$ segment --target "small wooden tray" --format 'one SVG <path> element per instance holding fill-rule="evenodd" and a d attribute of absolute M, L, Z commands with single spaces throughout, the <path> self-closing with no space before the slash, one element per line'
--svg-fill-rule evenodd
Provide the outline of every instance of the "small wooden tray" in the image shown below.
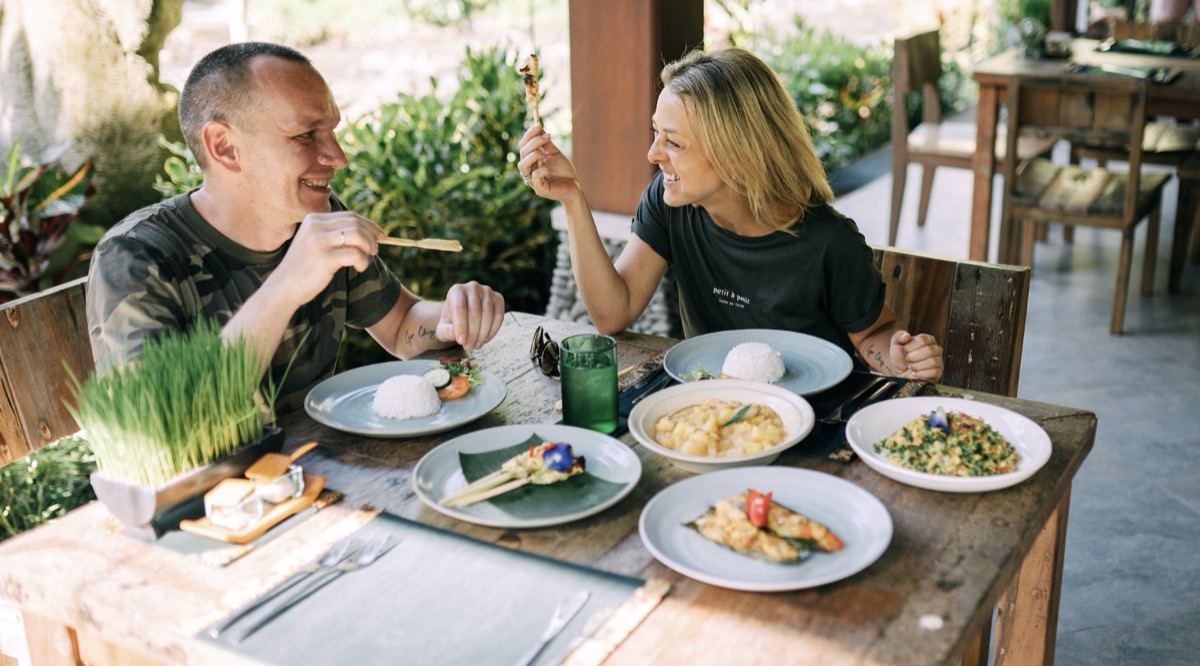
<path fill-rule="evenodd" d="M 215 525 L 205 516 L 194 520 L 182 520 L 179 525 L 181 530 L 215 540 L 237 544 L 245 544 L 259 537 L 269 529 L 290 516 L 312 505 L 325 486 L 325 477 L 313 474 L 303 473 L 304 481 L 304 491 L 300 496 L 272 505 L 265 503 L 266 509 L 259 521 L 237 532 Z"/>

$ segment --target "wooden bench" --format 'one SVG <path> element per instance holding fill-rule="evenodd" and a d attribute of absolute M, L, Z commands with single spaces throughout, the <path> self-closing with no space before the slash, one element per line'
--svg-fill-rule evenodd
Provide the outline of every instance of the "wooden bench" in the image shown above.
<path fill-rule="evenodd" d="M 0 305 L 0 426 L 0 467 L 79 429 L 64 402 L 71 394 L 71 374 L 82 381 L 94 370 L 85 312 L 86 277 Z"/>

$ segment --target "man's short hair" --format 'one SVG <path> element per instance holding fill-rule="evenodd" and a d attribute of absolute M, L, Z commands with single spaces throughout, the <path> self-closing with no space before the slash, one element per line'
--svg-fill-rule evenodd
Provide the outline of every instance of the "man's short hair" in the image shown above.
<path fill-rule="evenodd" d="M 253 84 L 249 64 L 256 56 L 271 56 L 294 62 L 311 65 L 310 59 L 294 49 L 278 44 L 259 42 L 242 42 L 221 47 L 204 56 L 190 72 L 180 96 L 178 110 L 180 124 L 185 141 L 201 168 L 208 167 L 201 134 L 203 127 L 210 121 L 230 122 L 231 117 L 245 111 L 252 103 L 251 88 Z"/>

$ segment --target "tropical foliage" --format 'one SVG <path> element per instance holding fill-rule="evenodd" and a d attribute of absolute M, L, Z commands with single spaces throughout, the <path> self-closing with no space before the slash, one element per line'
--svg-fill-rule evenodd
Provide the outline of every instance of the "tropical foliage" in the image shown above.
<path fill-rule="evenodd" d="M 17 141 L 9 149 L 0 174 L 0 203 L 3 207 L 3 216 L 0 220 L 0 302 L 11 300 L 57 284 L 86 254 L 81 248 L 93 246 L 104 229 L 74 222 L 88 194 L 92 170 L 91 162 L 86 162 L 74 170 L 63 171 L 52 155 L 35 164 L 24 164 L 20 155 L 20 145 Z"/>
<path fill-rule="evenodd" d="M 0 467 L 0 541 L 56 517 L 95 498 L 88 479 L 91 472 L 96 469 L 95 461 L 86 441 L 76 437 L 68 437 L 34 451 L 26 456 Z"/>

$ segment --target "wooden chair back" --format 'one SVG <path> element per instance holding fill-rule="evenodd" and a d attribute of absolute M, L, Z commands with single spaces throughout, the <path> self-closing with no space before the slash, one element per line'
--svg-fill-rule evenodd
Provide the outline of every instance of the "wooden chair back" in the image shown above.
<path fill-rule="evenodd" d="M 0 466 L 78 430 L 78 426 L 63 403 L 71 396 L 69 370 L 80 380 L 85 380 L 94 369 L 85 311 L 86 277 L 0 305 L 0 410 Z"/>
<path fill-rule="evenodd" d="M 1186 46 L 1193 46 L 1200 45 L 1200 25 L 1178 21 L 1169 21 L 1147 22 L 1113 20 L 1109 21 L 1110 35 L 1114 40 L 1142 39 L 1141 40 L 1151 39 L 1173 41 Z"/>
<path fill-rule="evenodd" d="M 943 347 L 945 368 L 940 384 L 1010 396 L 1017 394 L 1030 281 L 1030 269 L 1025 267 L 956 260 L 888 247 L 874 247 L 874 259 L 887 287 L 885 300 L 911 333 L 931 333 Z"/>
<path fill-rule="evenodd" d="M 936 29 L 896 38 L 894 44 L 893 75 L 892 154 L 892 192 L 888 244 L 895 246 L 909 163 L 921 164 L 923 170 L 917 224 L 922 227 L 926 220 L 935 170 L 940 166 L 965 169 L 970 168 L 975 146 L 975 133 L 973 125 L 960 122 L 943 122 L 937 83 L 942 73 L 939 33 Z M 910 94 L 919 91 L 921 100 L 921 122 L 914 127 L 910 125 L 907 111 Z"/>
<path fill-rule="evenodd" d="M 1127 146 L 1128 171 L 1116 172 L 1103 168 L 1085 168 L 1074 164 L 1063 166 L 1041 158 L 1005 163 L 1000 246 L 1007 257 L 1016 257 L 1023 265 L 1032 265 L 1036 229 L 1049 222 L 1113 229 L 1122 233 L 1110 330 L 1113 334 L 1122 332 L 1136 224 L 1147 218 L 1146 250 L 1141 289 L 1144 294 L 1152 293 L 1162 192 L 1170 174 L 1159 172 L 1142 173 L 1148 80 L 1100 74 L 1069 74 L 1054 76 L 1015 77 L 1007 89 L 1009 145 L 1012 149 L 1014 133 L 1027 132 L 1060 138 L 1071 142 L 1116 150 Z"/>
<path fill-rule="evenodd" d="M 942 71 L 939 31 L 935 29 L 911 35 L 897 37 L 894 43 L 893 78 L 893 137 L 906 136 L 910 130 L 906 111 L 906 100 L 911 92 L 920 91 L 922 99 L 922 122 L 935 124 L 941 122 L 941 110 L 937 87 Z"/>
<path fill-rule="evenodd" d="M 1073 166 L 1062 170 L 1045 159 L 1006 163 L 1004 169 L 1006 188 L 1014 204 L 1032 209 L 1053 209 L 1046 215 L 1069 218 L 1062 221 L 1121 228 L 1129 225 L 1139 201 L 1148 82 L 1131 77 L 1083 74 L 1040 77 L 1014 77 L 1007 90 L 1009 107 L 1008 138 L 1011 148 L 1017 131 L 1026 131 L 1087 145 L 1128 151 L 1128 188 L 1105 188 L 1112 174 L 1102 169 L 1088 170 Z M 1113 211 L 1107 217 L 1098 211 Z"/>

